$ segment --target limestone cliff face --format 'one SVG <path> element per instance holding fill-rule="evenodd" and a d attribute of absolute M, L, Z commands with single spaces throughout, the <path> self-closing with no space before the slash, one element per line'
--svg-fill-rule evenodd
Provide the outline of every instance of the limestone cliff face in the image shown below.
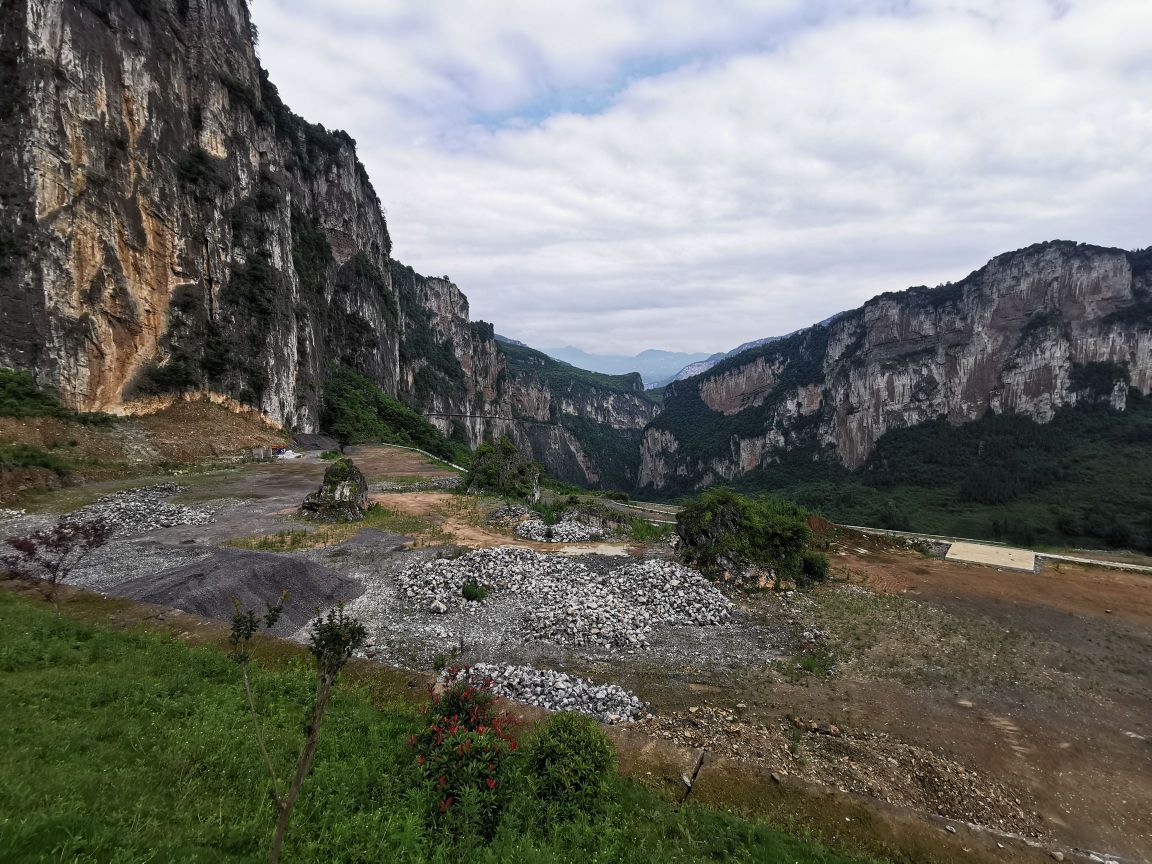
<path fill-rule="evenodd" d="M 508 372 L 489 325 L 469 322 L 467 298 L 447 279 L 425 278 L 392 260 L 389 232 L 375 192 L 347 135 L 310 124 L 288 110 L 257 62 L 246 0 L 11 0 L 0 7 L 0 366 L 30 369 L 78 410 L 134 411 L 191 392 L 206 392 L 223 402 L 254 407 L 275 423 L 312 432 L 318 421 L 322 385 L 333 361 L 353 366 L 385 390 L 422 408 L 449 433 L 472 446 L 495 434 L 509 434 L 549 468 L 568 479 L 598 483 L 604 466 L 569 430 L 555 423 L 557 412 L 637 436 L 650 417 L 613 392 L 560 395 Z"/>
<path fill-rule="evenodd" d="M 3 166 L 4 183 L 24 192 L 20 227 L 15 208 L 4 208 L 0 232 L 23 253 L 16 273 L 5 279 L 0 317 L 0 363 L 29 368 L 78 408 L 114 410 L 140 393 L 199 388 L 233 395 L 281 423 L 307 428 L 316 421 L 318 383 L 328 362 L 346 355 L 393 392 L 398 382 L 398 311 L 384 275 L 391 245 L 380 207 L 347 136 L 310 125 L 288 112 L 258 67 L 245 0 L 18 0 L 4 5 L 5 68 L 13 68 L 20 101 L 11 130 L 16 156 Z"/>
<path fill-rule="evenodd" d="M 978 419 L 988 411 L 1013 412 L 1047 423 L 1059 407 L 1087 399 L 1106 401 L 1123 410 L 1130 387 L 1152 393 L 1152 255 L 1055 241 L 998 257 L 959 283 L 883 295 L 826 323 L 726 360 L 701 376 L 670 385 L 662 414 L 644 436 L 639 483 L 657 488 L 697 486 L 735 477 L 778 460 L 783 451 L 809 450 L 814 458 L 836 458 L 848 467 L 860 466 L 884 432 L 943 417 L 957 424 Z"/>

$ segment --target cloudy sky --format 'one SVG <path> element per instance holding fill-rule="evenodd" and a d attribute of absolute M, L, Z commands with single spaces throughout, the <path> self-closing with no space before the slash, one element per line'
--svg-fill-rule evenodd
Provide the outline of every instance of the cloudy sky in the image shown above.
<path fill-rule="evenodd" d="M 593 351 L 725 350 L 752 338 L 789 332 L 884 291 L 959 279 L 997 253 L 1055 237 L 1131 248 L 1152 245 L 1152 3 L 1148 0 L 578 0 L 252 0 L 262 58 L 289 105 L 310 120 L 350 131 L 386 208 L 396 257 L 427 275 L 449 275 L 470 297 L 473 317 L 494 321 L 499 332 L 541 346 L 571 344 Z"/>

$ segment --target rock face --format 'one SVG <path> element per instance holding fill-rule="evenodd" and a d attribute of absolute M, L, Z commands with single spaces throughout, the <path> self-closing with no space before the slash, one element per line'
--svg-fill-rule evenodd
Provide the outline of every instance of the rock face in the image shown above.
<path fill-rule="evenodd" d="M 368 507 L 368 484 L 363 474 L 350 459 L 339 459 L 327 467 L 320 489 L 306 497 L 301 507 L 301 512 L 305 517 L 327 522 L 351 522 L 363 520 Z"/>
<path fill-rule="evenodd" d="M 596 483 L 602 471 L 594 456 L 561 427 L 522 423 L 513 406 L 542 402 L 530 384 L 522 393 L 507 374 L 490 326 L 468 321 L 468 301 L 448 279 L 425 278 L 390 259 L 391 241 L 381 205 L 348 135 L 308 123 L 288 110 L 257 61 L 246 0 L 13 0 L 0 6 L 0 366 L 32 370 L 40 382 L 58 390 L 70 408 L 135 412 L 181 393 L 204 392 L 228 404 L 253 407 L 277 424 L 305 432 L 316 430 L 323 384 L 333 361 L 355 367 L 386 391 L 422 406 L 445 429 L 471 445 L 495 434 L 508 434 L 565 479 Z M 592 394 L 590 404 L 571 407 L 579 415 L 616 416 L 621 411 Z M 637 417 L 630 432 L 636 437 L 650 417 Z"/>
<path fill-rule="evenodd" d="M 1091 399 L 1123 410 L 1131 387 L 1147 395 L 1152 389 L 1152 251 L 1134 252 L 1056 241 L 1001 255 L 957 284 L 885 294 L 822 324 L 724 360 L 704 374 L 669 385 L 661 415 L 644 431 L 638 484 L 659 489 L 699 487 L 732 478 L 777 461 L 784 452 L 838 460 L 848 467 L 859 467 L 884 432 L 944 417 L 957 424 L 978 419 L 988 411 L 1012 412 L 1046 423 L 1058 408 Z"/>

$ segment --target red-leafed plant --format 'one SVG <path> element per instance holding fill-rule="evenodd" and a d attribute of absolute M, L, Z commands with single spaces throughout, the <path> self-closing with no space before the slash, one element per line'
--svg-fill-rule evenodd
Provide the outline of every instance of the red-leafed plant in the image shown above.
<path fill-rule="evenodd" d="M 58 615 L 60 610 L 58 592 L 58 587 L 66 582 L 75 569 L 89 553 L 107 543 L 113 532 L 111 526 L 102 519 L 74 522 L 61 522 L 50 528 L 40 530 L 28 536 L 8 538 L 6 542 L 14 551 L 3 556 L 0 561 L 18 576 L 34 583 L 46 600 L 51 602 Z"/>
<path fill-rule="evenodd" d="M 427 727 L 409 739 L 409 744 L 416 752 L 416 762 L 427 784 L 433 791 L 436 804 L 433 821 L 440 822 L 459 805 L 466 803 L 482 830 L 490 832 L 495 829 L 506 796 L 503 769 L 506 758 L 517 747 L 513 732 L 518 723 L 506 713 L 493 707 L 495 699 L 489 679 L 477 685 L 469 682 L 469 669 L 451 668 L 445 673 L 450 684 L 442 688 L 434 688 L 430 702 L 422 709 L 427 718 Z"/>

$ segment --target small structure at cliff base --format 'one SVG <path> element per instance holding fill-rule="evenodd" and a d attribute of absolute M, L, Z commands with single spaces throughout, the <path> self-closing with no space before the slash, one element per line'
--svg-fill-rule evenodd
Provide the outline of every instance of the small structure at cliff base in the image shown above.
<path fill-rule="evenodd" d="M 320 489 L 308 495 L 301 506 L 301 514 L 307 518 L 328 522 L 353 522 L 363 520 L 368 506 L 368 484 L 363 474 L 350 459 L 342 458 L 332 463 L 326 470 Z"/>

